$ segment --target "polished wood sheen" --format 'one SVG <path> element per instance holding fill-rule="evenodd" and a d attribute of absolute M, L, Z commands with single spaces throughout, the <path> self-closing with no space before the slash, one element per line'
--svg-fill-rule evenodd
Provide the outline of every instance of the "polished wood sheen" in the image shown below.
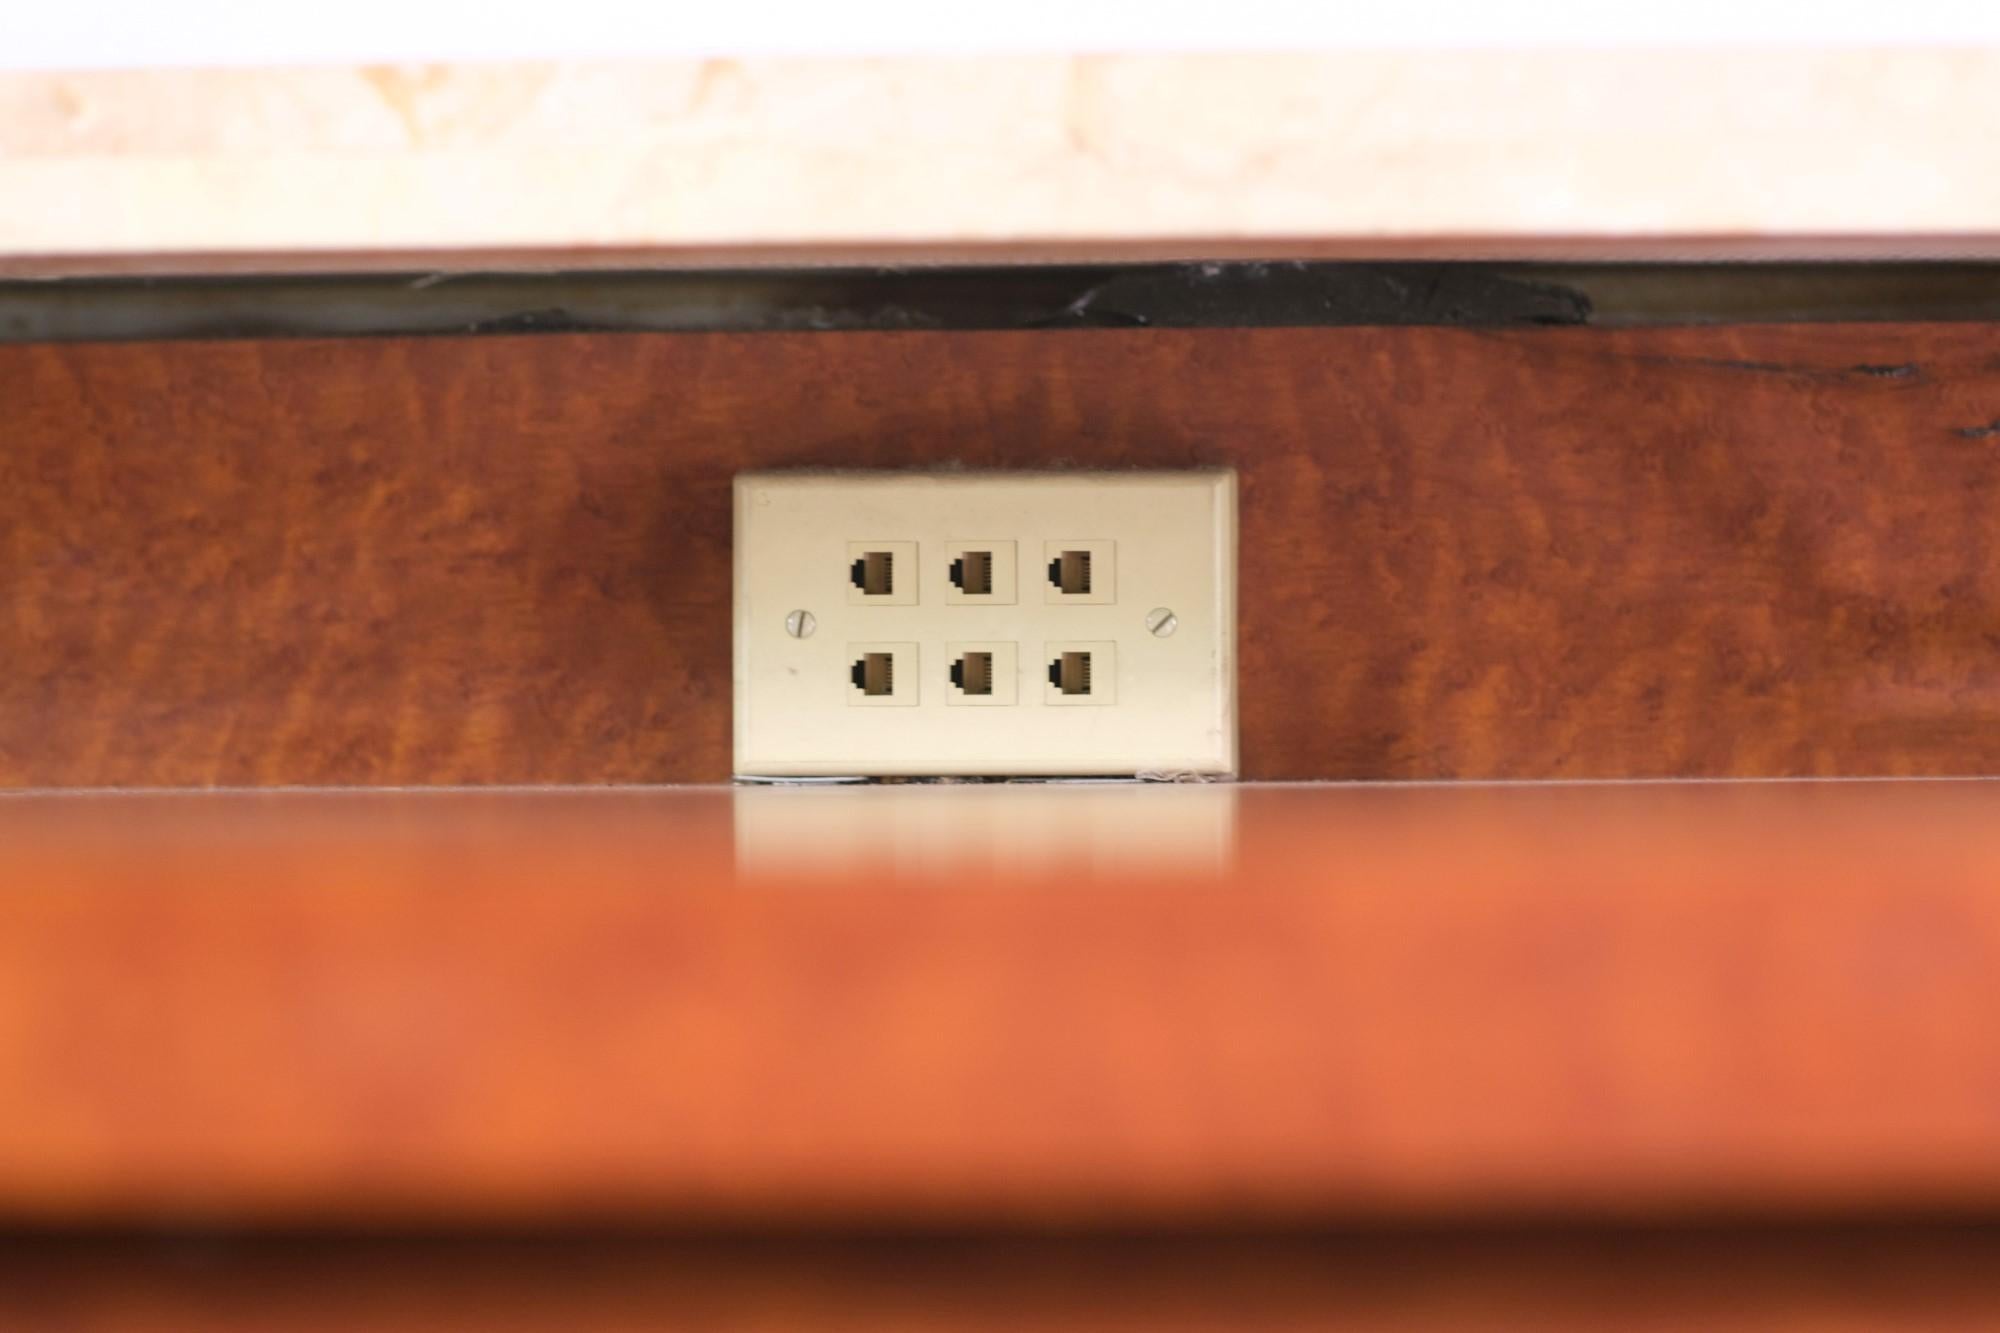
<path fill-rule="evenodd" d="M 2000 783 L 1515 788 L 1020 787 L 14 797 L 0 809 L 0 1224 L 471 1224 L 1243 1226 L 1404 1219 L 1992 1216 L 2000 1189 Z"/>
<path fill-rule="evenodd" d="M 0 347 L 0 785 L 19 786 L 713 782 L 729 775 L 729 478 L 745 467 L 1236 467 L 1241 472 L 1241 760 L 1247 777 L 1362 779 L 1983 774 L 2000 766 L 2000 333 L 1964 324 L 1479 332 L 1421 328 L 806 335 L 615 335 Z"/>

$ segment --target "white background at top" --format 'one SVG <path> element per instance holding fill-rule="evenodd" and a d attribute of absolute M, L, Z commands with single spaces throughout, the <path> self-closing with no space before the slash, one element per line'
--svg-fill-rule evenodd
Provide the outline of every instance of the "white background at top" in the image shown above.
<path fill-rule="evenodd" d="M 0 0 L 0 68 L 49 69 L 699 56 L 1327 49 L 1367 47 L 1532 47 L 1736 45 L 1830 46 L 2000 43 L 2000 0 L 1383 0 L 1368 3 L 1286 0 L 831 0 L 717 0 L 696 4 L 653 0 L 395 0 Z"/>

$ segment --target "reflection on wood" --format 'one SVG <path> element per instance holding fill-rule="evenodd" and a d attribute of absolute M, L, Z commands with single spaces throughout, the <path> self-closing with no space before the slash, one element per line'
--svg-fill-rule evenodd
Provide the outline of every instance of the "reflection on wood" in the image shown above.
<path fill-rule="evenodd" d="M 1227 875 L 1235 862 L 1235 786 L 1064 783 L 922 784 L 745 787 L 733 798 L 738 873 L 811 879 L 886 873 L 902 878 L 991 878 Z"/>
<path fill-rule="evenodd" d="M 1230 851 L 1151 862 L 1100 858 L 1096 836 L 1011 859 L 981 833 L 955 862 L 927 838 L 853 843 L 818 867 L 750 845 L 820 835 L 821 819 L 730 791 L 17 797 L 0 806 L 0 1217 L 13 1220 L 574 1221 L 1238 1223 L 1354 1218 L 1989 1209 L 2000 1203 L 2000 1064 L 1988 1018 L 2000 1008 L 2000 783 L 1443 788 L 1211 788 L 1150 792 L 1190 827 L 1236 827 Z M 963 807 L 969 827 L 1025 807 L 967 787 L 924 794 Z"/>

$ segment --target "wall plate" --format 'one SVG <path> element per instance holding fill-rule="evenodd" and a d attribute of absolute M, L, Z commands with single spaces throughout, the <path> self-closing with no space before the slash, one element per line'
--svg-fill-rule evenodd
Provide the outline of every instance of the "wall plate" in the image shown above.
<path fill-rule="evenodd" d="M 1236 496 L 1233 472 L 1161 473 L 772 473 L 739 475 L 735 484 L 735 768 L 740 776 L 1126 776 L 1147 772 L 1233 773 L 1236 764 L 1235 641 Z"/>

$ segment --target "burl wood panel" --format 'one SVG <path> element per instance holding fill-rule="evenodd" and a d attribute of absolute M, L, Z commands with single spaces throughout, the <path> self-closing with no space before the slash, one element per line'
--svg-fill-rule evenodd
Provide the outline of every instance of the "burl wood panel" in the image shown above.
<path fill-rule="evenodd" d="M 1348 779 L 2000 773 L 2000 330 L 1988 325 L 1817 325 L 1600 331 L 1309 330 L 797 335 L 618 335 L 0 347 L 0 785 L 36 786 L 663 782 L 720 780 L 729 774 L 729 477 L 739 468 L 1233 465 L 1241 470 L 1241 754 L 1246 777 Z"/>
<path fill-rule="evenodd" d="M 1029 818 L 1015 787 L 475 793 L 259 793 L 14 797 L 0 811 L 0 1224 L 472 1224 L 1253 1226 L 1339 1220 L 1995 1215 L 2000 1188 L 2000 782 L 1647 786 L 1031 788 L 1044 817 Z M 816 832 L 830 825 L 874 827 L 874 840 L 819 857 Z M 1172 850 L 1177 830 L 1206 821 L 1223 829 L 1207 858 Z M 1089 816 L 1030 847 L 1071 799 Z M 919 855 L 911 831 L 929 820 L 946 833 Z"/>
<path fill-rule="evenodd" d="M 803 1238 L 302 1238 L 12 1239 L 0 1251 L 0 1321 L 13 1328 L 81 1333 L 354 1333 L 489 1333 L 824 1330 L 828 1333 L 1019 1333 L 1020 1329 L 1176 1333 L 1360 1328 L 1408 1333 L 1504 1329 L 1858 1333 L 1991 1329 L 2000 1306 L 2000 1242 L 1990 1230 L 1881 1226 L 1849 1229 L 1471 1232 L 1199 1237 Z"/>

